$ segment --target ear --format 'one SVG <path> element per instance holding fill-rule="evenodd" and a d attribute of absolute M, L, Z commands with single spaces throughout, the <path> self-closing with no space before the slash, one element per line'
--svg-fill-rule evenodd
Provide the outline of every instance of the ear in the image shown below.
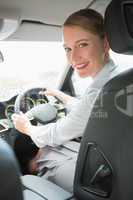
<path fill-rule="evenodd" d="M 106 36 L 105 35 L 104 42 L 104 48 L 105 54 L 108 54 L 109 53 L 109 49 L 110 49 L 109 43 Z"/>

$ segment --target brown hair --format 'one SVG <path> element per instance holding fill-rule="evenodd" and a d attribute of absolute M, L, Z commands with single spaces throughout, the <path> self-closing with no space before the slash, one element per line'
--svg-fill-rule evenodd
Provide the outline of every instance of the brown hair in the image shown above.
<path fill-rule="evenodd" d="M 94 34 L 99 36 L 102 40 L 105 37 L 104 22 L 102 15 L 96 11 L 92 9 L 89 9 L 85 8 L 87 9 L 82 9 L 76 12 L 75 12 L 68 17 L 64 23 L 63 26 L 78 26 L 88 31 L 89 31 Z"/>

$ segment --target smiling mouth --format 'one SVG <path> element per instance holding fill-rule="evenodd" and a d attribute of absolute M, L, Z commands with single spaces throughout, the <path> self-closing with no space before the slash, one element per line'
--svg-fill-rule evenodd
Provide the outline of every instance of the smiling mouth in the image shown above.
<path fill-rule="evenodd" d="M 85 63 L 76 65 L 75 66 L 74 68 L 78 70 L 86 68 L 88 65 L 88 63 Z"/>

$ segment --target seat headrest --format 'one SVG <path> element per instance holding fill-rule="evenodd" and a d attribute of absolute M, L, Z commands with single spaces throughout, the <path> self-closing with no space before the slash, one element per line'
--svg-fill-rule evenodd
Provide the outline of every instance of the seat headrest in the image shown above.
<path fill-rule="evenodd" d="M 112 0 L 108 7 L 107 8 L 105 14 L 105 27 L 107 35 L 108 41 L 109 39 L 110 46 L 112 50 L 118 53 L 129 54 L 133 54 L 133 12 L 133 0 Z"/>

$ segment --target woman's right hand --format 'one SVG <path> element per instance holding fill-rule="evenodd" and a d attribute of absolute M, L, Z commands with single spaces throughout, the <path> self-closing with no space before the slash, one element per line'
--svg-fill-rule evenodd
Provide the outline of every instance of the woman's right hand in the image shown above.
<path fill-rule="evenodd" d="M 45 89 L 45 90 L 40 91 L 39 94 L 44 95 L 45 95 L 48 96 L 46 95 L 51 96 L 56 96 L 58 92 L 57 93 L 58 90 L 49 89 Z"/>
<path fill-rule="evenodd" d="M 28 118 L 25 114 L 21 112 L 22 113 L 18 114 L 14 113 L 12 116 L 13 123 L 16 129 L 22 133 L 28 135 L 29 132 L 32 125 L 31 124 Z"/>

